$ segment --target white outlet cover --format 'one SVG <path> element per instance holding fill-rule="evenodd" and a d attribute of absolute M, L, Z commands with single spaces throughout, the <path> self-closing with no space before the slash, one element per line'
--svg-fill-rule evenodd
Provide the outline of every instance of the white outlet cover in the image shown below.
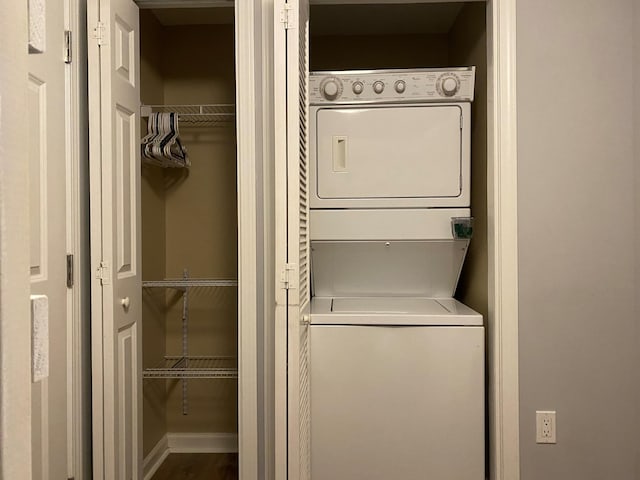
<path fill-rule="evenodd" d="M 556 444 L 556 411 L 536 411 L 536 443 L 545 444 Z"/>

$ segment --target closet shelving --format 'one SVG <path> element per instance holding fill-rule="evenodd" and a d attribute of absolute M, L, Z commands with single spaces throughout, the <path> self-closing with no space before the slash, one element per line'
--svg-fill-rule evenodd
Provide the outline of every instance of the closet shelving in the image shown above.
<path fill-rule="evenodd" d="M 147 117 L 152 113 L 177 113 L 180 125 L 186 127 L 201 127 L 224 126 L 230 126 L 234 124 L 235 118 L 235 105 L 231 104 L 185 104 L 181 105 L 143 105 L 141 108 L 141 117 Z"/>
<path fill-rule="evenodd" d="M 182 291 L 183 306 L 182 311 L 182 354 L 165 356 L 159 365 L 143 369 L 143 377 L 147 379 L 182 379 L 182 410 L 185 416 L 188 412 L 188 386 L 187 379 L 222 379 L 237 378 L 237 362 L 234 357 L 222 356 L 196 356 L 190 355 L 188 342 L 189 300 L 190 289 L 202 287 L 237 287 L 237 281 L 228 279 L 194 278 L 189 277 L 189 272 L 185 269 L 183 278 L 176 278 L 142 282 L 143 288 L 172 288 Z"/>
<path fill-rule="evenodd" d="M 237 378 L 236 358 L 232 357 L 200 356 L 165 356 L 164 360 L 161 364 L 154 367 L 145 369 L 144 374 L 144 378 L 158 378 L 171 379 L 194 378 Z"/>

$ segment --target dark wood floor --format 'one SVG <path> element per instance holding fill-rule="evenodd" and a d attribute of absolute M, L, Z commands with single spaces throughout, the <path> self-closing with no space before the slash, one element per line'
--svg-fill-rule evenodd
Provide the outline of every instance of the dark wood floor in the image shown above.
<path fill-rule="evenodd" d="M 238 480 L 238 453 L 228 454 L 174 454 L 169 455 L 152 478 L 152 480 Z"/>

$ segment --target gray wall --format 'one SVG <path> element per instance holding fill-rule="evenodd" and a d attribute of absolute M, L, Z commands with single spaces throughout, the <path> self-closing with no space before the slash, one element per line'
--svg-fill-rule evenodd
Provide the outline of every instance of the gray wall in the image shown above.
<path fill-rule="evenodd" d="M 635 263 L 638 236 L 634 222 L 636 214 L 634 140 L 638 135 L 638 124 L 634 126 L 633 79 L 633 0 L 518 0 L 517 5 L 517 62 L 519 222 L 521 480 L 545 479 L 640 479 L 637 464 L 640 428 L 637 411 L 640 398 L 638 376 L 638 348 Z M 535 410 L 557 410 L 557 445 L 535 444 Z"/>

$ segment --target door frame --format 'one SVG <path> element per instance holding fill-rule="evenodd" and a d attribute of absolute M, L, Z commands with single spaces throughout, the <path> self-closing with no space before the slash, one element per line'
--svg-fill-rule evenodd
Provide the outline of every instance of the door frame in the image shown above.
<path fill-rule="evenodd" d="M 488 392 L 490 480 L 518 480 L 520 475 L 519 434 L 518 305 L 517 154 L 516 56 L 516 0 L 486 0 L 487 9 L 488 111 L 488 170 L 487 174 L 488 216 L 488 284 L 489 298 L 488 337 L 489 352 L 487 373 L 489 382 Z M 286 437 L 276 433 L 286 431 L 286 417 L 281 410 L 286 403 L 286 392 L 276 391 L 276 405 L 272 413 L 275 424 L 275 465 L 281 467 L 275 471 L 282 472 L 286 461 L 287 448 Z M 370 3 L 400 3 L 404 0 L 360 0 L 356 1 L 328 0 L 312 0 L 311 4 Z M 274 56 L 273 32 L 264 31 L 262 40 L 271 46 L 270 55 Z M 280 363 L 286 356 L 276 350 L 276 373 L 287 368 Z M 408 3 L 432 3 L 439 0 L 412 0 Z M 275 335 L 283 335 L 283 329 L 278 328 Z M 278 14 L 274 6 L 273 15 L 277 18 Z"/>
<path fill-rule="evenodd" d="M 87 421 L 91 404 L 89 381 L 91 368 L 89 347 L 90 335 L 90 304 L 88 272 L 89 236 L 87 218 L 89 203 L 87 145 L 88 140 L 87 121 L 86 86 L 82 79 L 86 74 L 86 13 L 80 0 L 64 0 L 65 29 L 72 32 L 71 63 L 66 65 L 65 76 L 66 103 L 67 199 L 67 252 L 73 255 L 73 288 L 67 290 L 67 363 L 70 373 L 67 386 L 68 477 L 80 480 L 87 478 L 92 454 L 85 448 L 91 436 L 91 422 Z"/>
<path fill-rule="evenodd" d="M 520 476 L 519 431 L 518 301 L 517 123 L 516 86 L 516 0 L 487 0 L 488 84 L 488 169 L 487 176 L 488 214 L 488 235 L 489 311 L 488 322 L 489 438 L 490 480 L 518 480 Z"/>
<path fill-rule="evenodd" d="M 3 14 L 0 18 L 0 131 L 0 194 L 2 198 L 2 209 L 0 213 L 0 446 L 0 478 L 31 478 L 31 428 L 31 401 L 31 349 L 30 290 L 29 267 L 30 263 L 29 222 L 24 220 L 29 218 L 29 179 L 27 151 L 25 147 L 28 141 L 27 106 L 27 13 L 26 2 L 2 1 L 1 6 Z"/>
<path fill-rule="evenodd" d="M 264 467 L 260 463 L 259 447 L 264 448 L 264 442 L 259 441 L 261 420 L 258 383 L 261 377 L 259 367 L 265 360 L 260 354 L 264 329 L 260 325 L 264 308 L 263 303 L 265 252 L 263 245 L 264 239 L 262 234 L 264 219 L 258 212 L 261 207 L 263 178 L 262 167 L 263 138 L 262 101 L 260 94 L 262 90 L 261 19 L 262 9 L 260 0 L 235 0 L 236 76 L 237 160 L 238 216 L 238 432 L 239 466 L 240 480 L 260 479 L 259 473 Z"/>
<path fill-rule="evenodd" d="M 91 399 L 89 380 L 91 373 L 89 366 L 90 358 L 89 342 L 90 338 L 90 304 L 87 262 L 89 251 L 89 226 L 86 221 L 89 204 L 88 194 L 87 121 L 86 87 L 81 80 L 86 70 L 86 26 L 81 2 L 77 0 L 65 0 L 65 29 L 72 32 L 71 63 L 66 65 L 65 84 L 67 99 L 66 123 L 67 165 L 67 252 L 73 255 L 73 288 L 67 290 L 67 363 L 70 372 L 67 384 L 67 429 L 68 455 L 67 459 L 68 477 L 80 480 L 88 478 L 91 455 L 90 449 L 91 423 L 89 416 Z"/>
<path fill-rule="evenodd" d="M 242 479 L 258 479 L 258 437 L 260 428 L 258 422 L 258 365 L 261 360 L 257 355 L 258 339 L 258 312 L 262 310 L 262 282 L 260 274 L 264 259 L 264 252 L 259 250 L 261 235 L 261 218 L 258 214 L 258 207 L 261 201 L 256 194 L 261 191 L 262 139 L 262 118 L 260 105 L 256 100 L 256 93 L 261 91 L 262 84 L 260 55 L 255 53 L 260 49 L 260 30 L 255 30 L 260 24 L 261 0 L 246 1 L 235 0 L 236 67 L 238 80 L 236 96 L 238 179 L 238 378 L 239 468 Z M 95 450 L 102 451 L 103 441 L 102 425 L 95 411 L 101 409 L 100 400 L 96 399 L 95 392 L 102 392 L 102 377 L 95 367 L 101 364 L 102 343 L 100 337 L 93 335 L 92 354 L 94 361 L 92 383 L 94 394 L 93 434 L 94 470 L 102 471 L 104 459 L 102 453 L 95 457 Z M 92 201 L 90 211 L 92 236 L 99 242 L 101 227 L 99 205 Z M 102 312 L 102 297 L 99 287 L 92 290 L 92 311 Z M 88 30 L 98 17 L 98 8 L 90 2 Z M 99 109 L 93 108 L 88 119 L 99 126 Z M 90 80 L 98 78 L 99 65 L 89 65 Z M 91 191 L 100 192 L 99 186 L 91 176 Z M 94 329 L 101 324 L 101 319 L 92 318 Z M 96 42 L 88 42 L 86 49 L 98 48 Z M 90 282 L 99 282 L 96 278 L 91 277 Z M 90 81 L 89 88 L 97 88 Z M 89 137 L 90 142 L 98 142 L 93 138 Z"/>

